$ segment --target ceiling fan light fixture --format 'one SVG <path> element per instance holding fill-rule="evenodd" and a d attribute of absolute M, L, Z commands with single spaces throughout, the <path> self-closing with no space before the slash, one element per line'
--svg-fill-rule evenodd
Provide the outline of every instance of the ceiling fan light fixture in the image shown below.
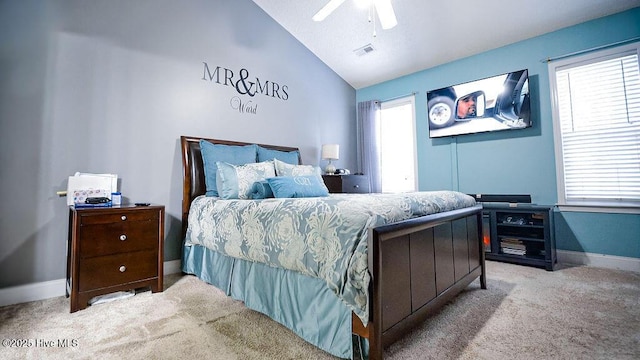
<path fill-rule="evenodd" d="M 390 0 L 374 0 L 374 4 L 376 12 L 378 15 L 380 22 L 382 28 L 386 30 L 395 27 L 397 24 L 397 20 Z"/>
<path fill-rule="evenodd" d="M 312 18 L 312 20 L 317 22 L 322 21 L 330 14 L 340 6 L 345 0 L 330 0 L 327 4 L 316 13 Z"/>
<path fill-rule="evenodd" d="M 373 3 L 370 13 L 370 22 L 375 15 L 371 16 L 371 13 L 377 13 L 382 28 L 386 30 L 395 27 L 397 24 L 396 16 L 390 0 L 354 0 L 357 5 L 363 3 Z M 329 0 L 329 2 L 316 13 L 312 18 L 313 21 L 319 22 L 323 20 L 345 2 L 345 0 Z M 374 38 L 375 36 L 375 27 L 374 28 Z M 375 26 L 375 20 L 373 25 Z"/>

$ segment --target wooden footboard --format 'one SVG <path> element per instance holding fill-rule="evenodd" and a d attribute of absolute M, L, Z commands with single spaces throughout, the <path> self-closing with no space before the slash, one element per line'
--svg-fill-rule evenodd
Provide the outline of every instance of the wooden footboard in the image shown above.
<path fill-rule="evenodd" d="M 353 332 L 369 339 L 370 352 L 369 359 L 373 360 L 382 359 L 384 348 L 407 333 L 452 299 L 476 278 L 480 277 L 481 288 L 486 289 L 486 280 L 484 256 L 481 240 L 482 206 L 478 205 L 473 207 L 409 220 L 372 229 L 369 236 L 369 267 L 372 277 L 369 324 L 365 328 L 357 317 L 353 316 Z"/>

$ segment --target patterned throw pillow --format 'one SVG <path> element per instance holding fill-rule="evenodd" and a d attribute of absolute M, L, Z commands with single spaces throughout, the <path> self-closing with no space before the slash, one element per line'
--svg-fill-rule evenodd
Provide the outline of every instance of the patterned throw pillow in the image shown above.
<path fill-rule="evenodd" d="M 250 199 L 252 188 L 255 182 L 264 181 L 266 178 L 275 177 L 275 170 L 273 161 L 267 161 L 263 162 L 241 165 L 235 165 L 223 162 L 217 162 L 217 171 L 216 176 L 217 188 L 220 198 L 225 199 Z"/>
<path fill-rule="evenodd" d="M 316 166 L 308 165 L 294 165 L 286 163 L 277 159 L 274 159 L 275 168 L 277 176 L 297 176 L 316 175 L 322 180 L 321 174 L 322 174 L 320 167 Z"/>

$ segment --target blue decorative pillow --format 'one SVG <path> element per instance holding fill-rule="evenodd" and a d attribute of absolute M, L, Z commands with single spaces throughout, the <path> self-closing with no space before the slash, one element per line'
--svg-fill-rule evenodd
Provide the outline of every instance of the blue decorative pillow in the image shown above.
<path fill-rule="evenodd" d="M 220 199 L 250 199 L 254 183 L 265 180 L 266 178 L 275 176 L 274 164 L 271 160 L 266 162 L 254 163 L 242 165 L 234 165 L 223 162 L 217 162 L 217 187 Z"/>
<path fill-rule="evenodd" d="M 250 199 L 260 199 L 273 198 L 274 196 L 270 184 L 265 180 L 261 180 L 263 181 L 258 181 L 254 183 L 250 193 Z"/>
<path fill-rule="evenodd" d="M 316 166 L 308 165 L 292 165 L 285 162 L 281 161 L 276 158 L 274 162 L 277 177 L 278 176 L 294 176 L 317 175 L 321 179 L 322 172 L 320 168 Z"/>
<path fill-rule="evenodd" d="M 308 175 L 304 176 L 282 176 L 267 178 L 267 180 L 276 198 L 292 198 L 315 197 L 321 197 L 328 196 L 329 192 L 321 178 L 315 175 Z"/>
<path fill-rule="evenodd" d="M 258 157 L 258 162 L 267 161 L 277 159 L 286 163 L 291 164 L 299 164 L 299 151 L 293 151 L 289 152 L 270 149 L 259 146 L 257 147 Z"/>
<path fill-rule="evenodd" d="M 213 144 L 205 140 L 200 140 L 200 145 L 204 168 L 206 191 L 206 196 L 218 196 L 217 183 L 216 185 L 217 167 L 216 162 L 224 162 L 236 165 L 241 165 L 249 163 L 255 163 L 257 156 L 257 145 L 253 144 L 244 146 L 237 146 L 217 144 Z"/>

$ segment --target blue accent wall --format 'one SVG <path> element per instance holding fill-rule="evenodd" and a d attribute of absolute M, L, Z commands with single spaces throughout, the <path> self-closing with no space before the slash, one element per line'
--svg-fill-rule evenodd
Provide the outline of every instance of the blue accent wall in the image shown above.
<path fill-rule="evenodd" d="M 381 101 L 416 91 L 416 118 L 419 190 L 453 189 L 467 193 L 508 194 L 531 194 L 534 204 L 557 204 L 556 170 L 550 88 L 546 59 L 607 45 L 640 37 L 640 7 L 625 12 L 587 22 L 418 72 L 356 91 L 356 102 L 376 99 Z M 533 127 L 527 129 L 432 139 L 428 137 L 426 91 L 521 69 L 529 69 Z M 557 212 L 556 239 L 558 249 L 640 258 L 640 215 L 599 213 Z"/>
<path fill-rule="evenodd" d="M 557 212 L 554 217 L 555 222 L 556 244 L 557 248 L 566 250 L 611 255 L 640 258 L 640 215 L 634 214 L 613 214 L 578 212 Z"/>

